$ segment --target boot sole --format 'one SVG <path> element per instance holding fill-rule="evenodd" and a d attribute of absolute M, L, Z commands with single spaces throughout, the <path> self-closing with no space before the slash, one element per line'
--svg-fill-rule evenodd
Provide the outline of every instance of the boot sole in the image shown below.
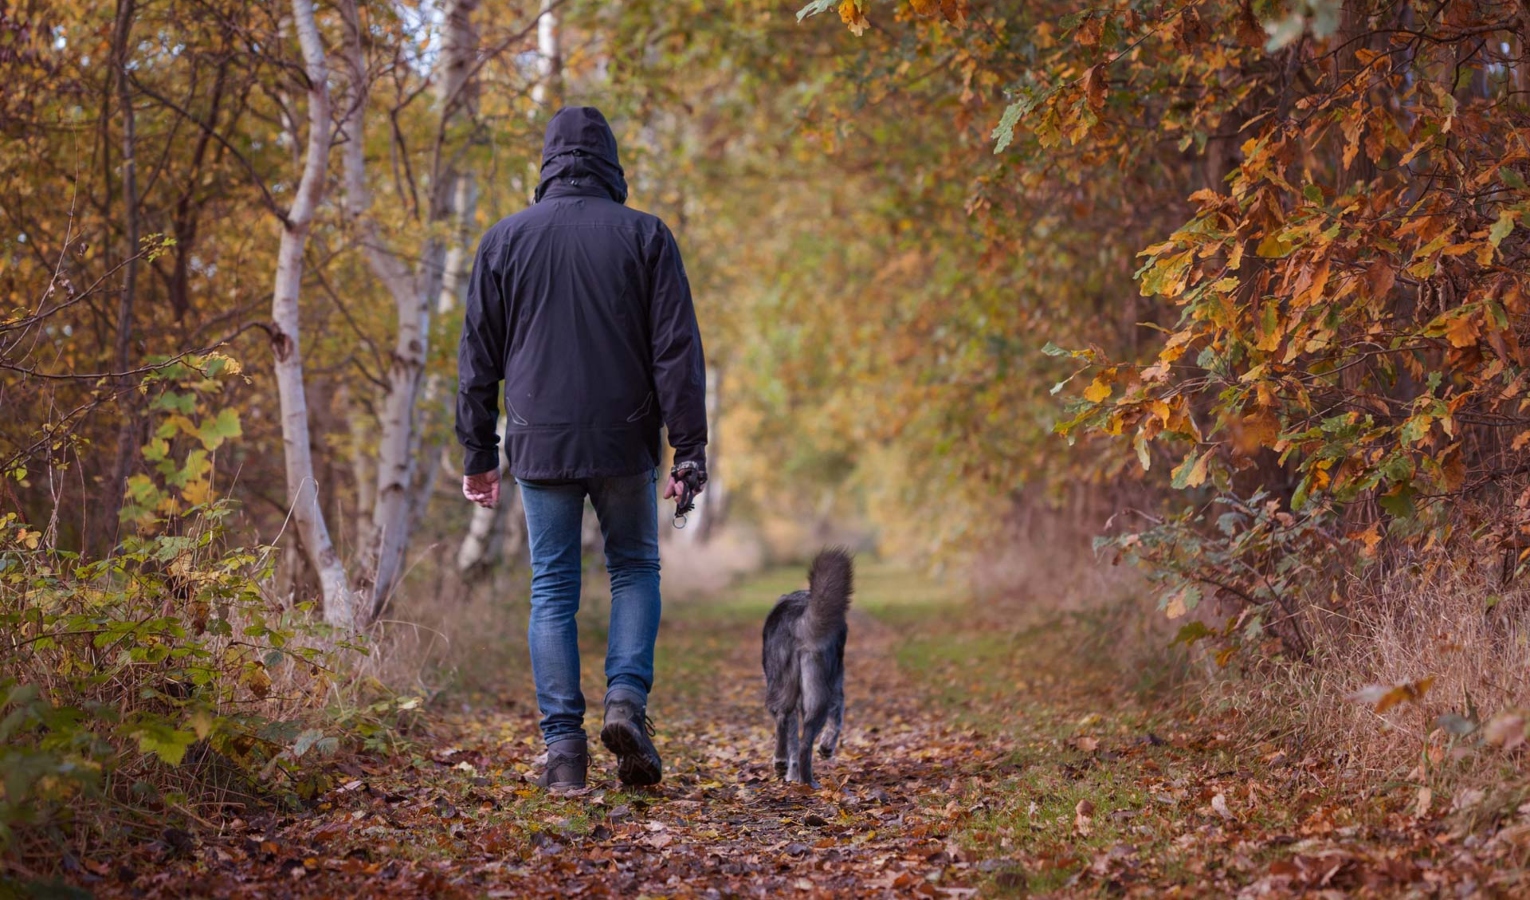
<path fill-rule="evenodd" d="M 634 786 L 651 786 L 659 783 L 662 778 L 662 763 L 654 764 L 644 755 L 641 739 L 633 726 L 620 723 L 612 723 L 604 726 L 601 733 L 601 739 L 606 748 L 618 757 L 618 777 L 623 784 Z"/>

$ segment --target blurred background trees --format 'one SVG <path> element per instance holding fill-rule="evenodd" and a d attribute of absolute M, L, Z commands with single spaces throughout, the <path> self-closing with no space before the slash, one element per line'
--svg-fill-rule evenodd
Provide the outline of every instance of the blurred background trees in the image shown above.
<path fill-rule="evenodd" d="M 345 741 L 380 748 L 451 678 L 497 685 L 523 661 L 524 535 L 514 490 L 494 513 L 467 506 L 451 424 L 462 286 L 479 234 L 532 201 L 544 123 L 561 104 L 596 104 L 616 128 L 634 205 L 664 217 L 684 251 L 709 352 L 712 484 L 688 530 L 664 529 L 667 591 L 714 590 L 739 571 L 831 540 L 970 580 L 994 619 L 1021 623 L 1024 605 L 1059 609 L 1112 603 L 1087 555 L 1145 563 L 1161 616 L 1126 579 L 1140 622 L 1109 609 L 1098 651 L 1122 654 L 1132 632 L 1193 643 L 1212 691 L 1256 672 L 1221 698 L 1311 749 L 1338 734 L 1365 735 L 1375 759 L 1420 757 L 1377 712 L 1433 688 L 1421 746 L 1427 762 L 1477 734 L 1524 737 L 1530 498 L 1525 218 L 1530 214 L 1530 6 L 1515 0 L 890 0 L 675 0 L 15 0 L 0 6 L 0 458 L 0 690 L 8 784 L 0 830 L 55 866 L 54 825 L 89 831 L 84 798 L 114 800 L 153 830 L 168 814 L 154 793 L 217 804 L 204 753 L 231 764 L 247 785 L 308 798 L 326 789 L 316 759 Z"/>
<path fill-rule="evenodd" d="M 717 484 L 694 540 L 728 523 L 806 522 L 807 540 L 848 526 L 884 552 L 914 556 L 969 550 L 1049 508 L 1099 527 L 1113 511 L 1112 540 L 1164 576 L 1163 607 L 1188 611 L 1208 595 L 1236 608 L 1239 632 L 1302 653 L 1294 610 L 1329 598 L 1332 574 L 1438 547 L 1470 548 L 1513 576 L 1523 559 L 1523 392 L 1526 14 L 1520 5 L 1454 0 L 1059 2 L 674 3 L 213 0 L 16 4 L 3 14 L 0 180 L 0 394 L 4 500 L 59 547 L 104 555 L 129 527 L 166 530 L 210 495 L 237 498 L 249 541 L 286 543 L 283 581 L 300 597 L 324 596 L 332 621 L 370 621 L 418 561 L 474 572 L 515 560 L 514 513 L 474 518 L 457 496 L 458 460 L 448 432 L 462 267 L 483 228 L 529 203 L 543 123 L 560 103 L 599 105 L 617 128 L 637 205 L 670 221 L 688 258 L 713 369 Z M 161 423 L 139 385 L 144 375 L 212 350 L 239 361 L 243 380 L 218 394 L 240 436 L 205 451 L 209 491 L 134 500 L 132 479 L 196 433 Z"/>

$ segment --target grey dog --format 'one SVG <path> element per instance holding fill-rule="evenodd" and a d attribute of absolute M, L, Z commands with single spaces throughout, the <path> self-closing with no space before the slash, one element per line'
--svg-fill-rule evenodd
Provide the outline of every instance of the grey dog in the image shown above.
<path fill-rule="evenodd" d="M 844 704 L 844 651 L 848 634 L 846 618 L 853 589 L 853 560 L 845 549 L 831 548 L 820 552 L 809 569 L 809 589 L 781 596 L 764 625 L 762 658 L 767 690 L 767 708 L 775 718 L 777 733 L 774 763 L 777 774 L 788 781 L 816 785 L 812 772 L 812 746 L 827 723 L 829 727 L 818 747 L 824 759 L 833 756 L 843 726 Z"/>

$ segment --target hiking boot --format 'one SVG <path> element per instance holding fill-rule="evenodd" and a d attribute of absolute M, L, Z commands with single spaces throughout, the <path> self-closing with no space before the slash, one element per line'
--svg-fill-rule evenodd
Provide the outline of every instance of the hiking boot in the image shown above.
<path fill-rule="evenodd" d="M 618 775 L 621 782 L 629 786 L 647 786 L 659 783 L 662 777 L 662 761 L 650 738 L 655 731 L 644 707 L 631 700 L 618 698 L 606 701 L 601 739 L 605 746 L 618 757 Z"/>
<path fill-rule="evenodd" d="M 557 791 L 581 789 L 585 787 L 589 757 L 586 739 L 580 736 L 560 740 L 548 745 L 548 756 L 545 770 L 535 783 L 544 788 Z"/>

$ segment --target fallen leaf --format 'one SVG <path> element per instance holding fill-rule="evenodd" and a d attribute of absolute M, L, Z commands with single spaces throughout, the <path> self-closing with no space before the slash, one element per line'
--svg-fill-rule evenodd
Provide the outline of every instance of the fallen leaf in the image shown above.
<path fill-rule="evenodd" d="M 1081 799 L 1075 807 L 1074 829 L 1078 835 L 1087 837 L 1092 833 L 1092 816 L 1095 811 L 1095 805 L 1087 799 Z"/>

